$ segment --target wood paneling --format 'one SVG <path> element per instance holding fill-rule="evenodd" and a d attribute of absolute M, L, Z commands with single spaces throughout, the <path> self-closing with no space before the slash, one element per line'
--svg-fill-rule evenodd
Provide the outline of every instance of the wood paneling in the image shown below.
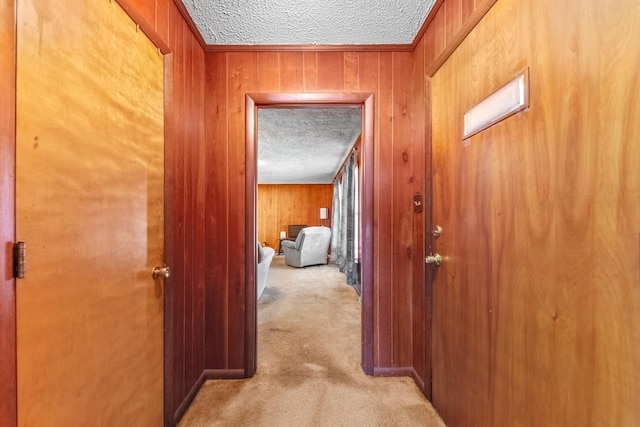
<path fill-rule="evenodd" d="M 425 41 L 425 61 L 426 73 L 429 77 L 438 69 L 494 4 L 497 0 L 438 0 L 435 5 L 426 22 L 427 26 L 422 39 L 417 39 L 414 43 L 417 51 L 419 42 Z"/>
<path fill-rule="evenodd" d="M 395 58 L 392 53 L 340 51 L 322 53 L 307 49 L 303 52 L 276 51 L 277 66 L 271 66 L 271 76 L 277 76 L 277 86 L 264 77 L 268 72 L 253 53 L 210 53 L 204 58 L 197 35 L 191 34 L 191 23 L 184 20 L 182 4 L 169 0 L 130 0 L 131 5 L 149 26 L 172 53 L 165 58 L 166 200 L 167 204 L 166 261 L 174 269 L 166 290 L 167 318 L 166 390 L 165 407 L 167 424 L 172 424 L 189 402 L 184 400 L 198 383 L 197 375 L 205 370 L 235 368 L 244 357 L 240 347 L 243 317 L 238 311 L 242 306 L 243 274 L 238 270 L 243 254 L 233 252 L 244 230 L 236 218 L 244 217 L 241 194 L 244 190 L 242 183 L 242 96 L 248 91 L 367 91 L 375 94 L 375 175 L 376 179 L 375 280 L 376 367 L 391 367 L 411 362 L 409 354 L 415 337 L 392 336 L 393 314 L 404 317 L 410 315 L 394 308 L 394 295 L 401 295 L 406 299 L 414 285 L 407 283 L 394 284 L 392 245 L 407 247 L 406 243 L 397 243 L 393 232 L 400 222 L 401 211 L 411 208 L 408 198 L 416 184 L 405 184 L 413 189 L 393 195 L 394 180 L 406 179 L 407 173 L 390 167 L 394 144 L 405 144 L 394 134 L 410 122 L 395 118 L 402 114 L 391 99 L 415 88 L 399 80 L 392 82 Z M 403 162 L 401 167 L 422 169 L 418 162 Z M 420 113 L 416 112 L 416 127 L 420 126 Z M 411 252 L 416 258 L 420 250 Z"/>
<path fill-rule="evenodd" d="M 429 157 L 425 146 L 426 90 L 424 75 L 424 41 L 417 46 L 412 58 L 412 69 L 411 82 L 414 96 L 411 100 L 412 105 L 411 110 L 415 113 L 409 118 L 413 121 L 410 127 L 411 133 L 413 152 L 412 160 L 414 164 L 412 179 L 412 195 L 422 195 L 422 212 L 412 212 L 412 225 L 413 245 L 411 253 L 412 263 L 412 294 L 411 301 L 413 314 L 412 319 L 412 358 L 411 365 L 415 372 L 416 381 L 423 382 L 419 385 L 428 397 L 428 390 L 430 386 L 430 349 L 426 347 L 430 344 L 430 312 L 426 311 L 429 307 L 427 303 L 428 296 L 425 286 L 425 228 L 426 220 L 430 218 L 430 213 L 425 204 L 425 196 L 430 197 L 430 193 L 425 194 L 427 190 L 425 185 L 427 178 L 425 160 Z"/>
<path fill-rule="evenodd" d="M 445 28 L 445 40 L 451 40 L 455 34 L 457 34 L 462 24 L 462 0 L 445 0 L 444 3 L 446 27 Z"/>
<path fill-rule="evenodd" d="M 159 425 L 163 417 L 163 282 L 150 277 L 152 268 L 163 263 L 163 156 L 163 57 L 116 3 L 102 1 L 77 8 L 75 2 L 59 2 L 54 9 L 39 3 L 21 2 L 18 11 L 16 134 L 16 236 L 29 244 L 29 270 L 17 287 L 18 420 L 20 425 L 119 424 Z M 44 18 L 48 19 L 46 37 L 39 32 Z M 99 19 L 103 25 L 92 25 Z"/>
<path fill-rule="evenodd" d="M 392 190 L 394 205 L 392 209 L 392 227 L 391 256 L 393 260 L 391 281 L 392 289 L 392 342 L 393 366 L 404 367 L 412 366 L 412 351 L 406 351 L 411 349 L 412 337 L 412 318 L 402 314 L 411 312 L 412 298 L 412 287 L 404 284 L 412 284 L 413 222 L 413 189 L 412 180 L 414 172 L 414 154 L 412 126 L 414 125 L 413 97 L 412 88 L 413 55 L 409 53 L 392 53 L 392 81 L 394 90 L 392 104 L 394 121 L 392 147 L 390 163 L 393 176 Z M 406 86 L 408 90 L 396 90 L 397 86 Z M 423 157 L 417 161 L 425 161 Z"/>
<path fill-rule="evenodd" d="M 0 426 L 17 426 L 16 346 L 15 301 L 15 283 L 12 270 L 12 244 L 15 240 L 15 99 L 16 64 L 15 47 L 16 38 L 15 2 L 1 2 L 0 7 L 0 266 L 0 361 L 0 379 Z"/>
<path fill-rule="evenodd" d="M 192 32 L 192 21 L 185 20 L 183 3 L 170 0 L 126 0 L 154 31 L 171 53 L 165 60 L 165 144 L 166 162 L 165 197 L 166 205 L 165 260 L 172 269 L 172 276 L 167 282 L 166 292 L 165 413 L 165 425 L 173 425 L 186 409 L 202 381 L 202 374 L 208 369 L 207 358 L 217 351 L 225 354 L 225 349 L 212 331 L 206 334 L 205 325 L 213 315 L 224 319 L 225 311 L 217 309 L 210 296 L 217 295 L 206 288 L 212 285 L 205 278 L 214 276 L 219 280 L 226 280 L 226 254 L 218 250 L 215 241 L 206 237 L 213 228 L 210 223 L 220 220 L 215 206 L 205 206 L 205 200 L 213 197 L 224 202 L 227 191 L 218 193 L 224 180 L 212 179 L 211 175 L 224 166 L 219 166 L 212 172 L 206 166 L 217 152 L 205 146 L 204 105 L 205 60 L 200 38 Z"/>
<path fill-rule="evenodd" d="M 214 180 L 206 185 L 222 186 L 220 192 L 227 192 L 228 202 L 207 198 L 210 209 L 223 209 L 209 237 L 235 262 L 227 262 L 228 275 L 222 274 L 209 279 L 220 283 L 208 289 L 207 298 L 214 302 L 229 301 L 221 310 L 229 310 L 229 315 L 212 320 L 210 335 L 220 336 L 222 345 L 231 346 L 243 341 L 242 324 L 243 307 L 236 299 L 236 292 L 244 292 L 244 255 L 238 252 L 246 238 L 244 228 L 244 173 L 244 118 L 239 116 L 243 111 L 244 94 L 253 90 L 266 91 L 306 92 L 343 91 L 372 92 L 375 96 L 374 156 L 376 184 L 374 191 L 376 228 L 373 232 L 376 241 L 374 263 L 377 272 L 374 276 L 376 343 L 375 368 L 412 367 L 412 339 L 413 257 L 423 259 L 423 244 L 414 247 L 420 238 L 414 240 L 412 197 L 418 187 L 423 192 L 424 153 L 422 147 L 418 149 L 418 157 L 414 158 L 413 144 L 423 147 L 424 109 L 422 96 L 412 96 L 417 84 L 424 84 L 422 62 L 414 64 L 412 53 L 385 53 L 305 52 L 301 54 L 289 52 L 253 53 L 207 53 L 206 109 L 207 147 L 216 151 L 215 163 L 208 163 L 206 168 L 211 168 Z M 242 369 L 242 349 L 228 347 L 224 355 L 217 349 L 210 362 L 215 369 Z M 286 73 L 298 77 L 284 82 L 282 75 Z M 414 181 L 414 170 L 418 170 L 419 179 Z M 406 266 L 405 271 L 393 265 Z M 411 135 L 417 128 L 418 136 Z M 422 273 L 419 279 L 422 287 Z"/>
<path fill-rule="evenodd" d="M 277 250 L 278 246 L 280 231 L 287 231 L 287 225 L 292 224 L 323 225 L 331 228 L 331 216 L 325 220 L 319 220 L 319 209 L 326 206 L 331 214 L 333 190 L 333 184 L 323 185 L 258 185 L 257 222 L 257 231 L 258 241 Z"/>
<path fill-rule="evenodd" d="M 228 314 L 227 295 L 228 283 L 229 255 L 227 249 L 231 235 L 219 232 L 229 221 L 229 213 L 228 209 L 230 194 L 226 184 L 229 173 L 229 166 L 227 162 L 229 148 L 226 143 L 216 143 L 216 141 L 225 141 L 227 133 L 226 59 L 224 54 L 207 54 L 205 87 L 209 101 L 205 103 L 206 140 L 210 141 L 206 146 L 206 178 L 207 188 L 205 209 L 206 215 L 205 235 L 209 237 L 206 243 L 207 262 L 205 272 L 206 286 L 207 284 L 206 299 L 205 324 L 218 326 L 210 329 L 206 335 L 205 347 L 208 367 L 213 367 L 216 360 L 221 370 L 226 365 L 228 332 L 226 327 Z"/>
<path fill-rule="evenodd" d="M 167 203 L 166 260 L 173 268 L 174 274 L 168 282 L 165 304 L 172 309 L 167 313 L 166 395 L 165 402 L 167 424 L 171 424 L 188 403 L 185 399 L 197 384 L 197 372 L 229 365 L 229 340 L 239 344 L 237 337 L 229 335 L 230 322 L 235 324 L 242 317 L 229 318 L 231 285 L 236 295 L 242 279 L 233 276 L 239 273 L 231 265 L 227 249 L 237 238 L 222 228 L 232 223 L 240 198 L 234 193 L 243 186 L 235 164 L 227 165 L 230 154 L 239 143 L 237 127 L 241 119 L 229 120 L 228 94 L 235 99 L 233 109 L 242 108 L 237 95 L 248 92 L 247 84 L 260 91 L 367 91 L 375 94 L 376 228 L 375 232 L 376 308 L 374 315 L 376 327 L 376 367 L 396 366 L 410 359 L 393 353 L 417 346 L 415 333 L 410 342 L 394 346 L 393 342 L 404 338 L 393 338 L 394 294 L 408 295 L 409 284 L 393 285 L 392 273 L 395 260 L 390 249 L 395 243 L 394 229 L 398 224 L 400 211 L 406 208 L 408 191 L 394 197 L 391 188 L 402 173 L 389 167 L 396 130 L 409 122 L 395 119 L 399 113 L 391 101 L 394 96 L 413 89 L 401 81 L 392 82 L 394 56 L 388 52 L 358 52 L 348 48 L 320 54 L 309 47 L 302 52 L 275 51 L 278 66 L 271 66 L 271 76 L 277 76 L 278 85 L 263 77 L 270 73 L 258 63 L 230 71 L 239 76 L 250 74 L 244 85 L 229 86 L 228 53 L 208 54 L 205 79 L 205 60 L 200 48 L 201 37 L 191 34 L 192 22 L 184 19 L 184 5 L 170 0 L 122 0 L 134 8 L 137 16 L 142 16 L 141 29 L 153 28 L 160 41 L 166 44 L 171 54 L 166 57 L 165 87 L 166 197 Z M 425 45 L 445 39 L 443 14 L 442 26 L 434 25 L 430 32 L 438 35 L 425 38 Z M 469 5 L 487 3 L 462 0 L 462 23 L 469 12 Z M 205 86 L 207 95 L 206 138 L 204 132 Z M 425 67 L 430 64 L 430 50 L 425 46 Z M 241 164 L 242 153 L 235 152 L 236 163 Z M 10 228 L 10 223 L 3 218 L 3 225 Z M 240 58 L 256 54 L 240 53 Z M 3 162 L 12 157 L 3 156 Z"/>
<path fill-rule="evenodd" d="M 227 365 L 220 368 L 246 368 L 245 326 L 246 313 L 240 308 L 245 306 L 246 278 L 245 274 L 246 262 L 246 247 L 241 243 L 246 241 L 245 195 L 246 183 L 244 179 L 246 175 L 245 143 L 245 94 L 255 92 L 257 87 L 258 63 L 256 53 L 229 53 L 227 57 L 228 74 L 227 78 L 228 110 L 228 161 L 230 166 L 226 184 L 230 192 L 229 209 L 233 213 L 225 232 L 229 233 L 230 243 L 227 249 L 233 262 L 229 269 L 228 305 L 228 329 L 229 335 Z M 216 328 L 216 324 L 206 326 Z"/>
<path fill-rule="evenodd" d="M 637 72 L 640 62 L 640 3 L 628 0 L 604 9 L 599 2 L 562 3 L 530 0 L 500 0 L 433 77 L 434 220 L 445 228 L 443 234 L 433 245 L 446 258 L 434 281 L 434 310 L 433 403 L 448 425 L 634 426 L 640 418 L 640 253 L 640 181 L 636 170 L 640 160 L 640 85 Z M 465 148 L 461 141 L 463 112 L 527 66 L 531 69 L 530 108 L 473 137 Z"/>
<path fill-rule="evenodd" d="M 439 8 L 432 10 L 433 17 L 430 24 L 426 29 L 424 38 L 425 42 L 425 62 L 428 64 L 435 62 L 438 57 L 442 54 L 446 46 L 446 7 L 443 3 Z"/>
<path fill-rule="evenodd" d="M 378 55 L 370 65 L 378 74 L 376 104 L 375 149 L 374 161 L 376 197 L 374 197 L 377 227 L 374 246 L 375 274 L 376 291 L 374 320 L 375 336 L 379 337 L 375 346 L 375 366 L 388 367 L 393 359 L 392 318 L 393 297 L 392 276 L 394 261 L 390 250 L 394 236 L 394 219 L 393 215 L 394 207 L 392 202 L 394 195 L 392 190 L 393 180 L 393 175 L 389 170 L 389 162 L 392 158 L 394 134 L 394 110 L 391 101 L 394 92 L 393 77 L 393 68 L 389 66 L 393 61 L 393 54 L 385 52 Z"/>
<path fill-rule="evenodd" d="M 169 38 L 167 42 L 172 52 L 167 72 L 170 77 L 165 83 L 165 100 L 170 112 L 166 117 L 166 155 L 167 159 L 166 202 L 171 209 L 167 214 L 167 227 L 169 236 L 166 241 L 166 260 L 173 270 L 167 290 L 167 319 L 165 384 L 165 424 L 172 425 L 184 412 L 203 372 L 206 368 L 207 340 L 205 333 L 206 309 L 206 276 L 211 257 L 206 237 L 208 221 L 205 200 L 209 191 L 206 163 L 207 152 L 204 142 L 204 88 L 205 72 L 204 53 L 178 8 L 169 1 Z M 160 1 L 156 10 L 164 10 Z"/>

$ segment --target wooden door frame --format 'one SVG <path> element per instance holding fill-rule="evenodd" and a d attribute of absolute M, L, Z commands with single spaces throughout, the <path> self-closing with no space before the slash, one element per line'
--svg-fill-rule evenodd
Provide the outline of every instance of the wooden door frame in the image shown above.
<path fill-rule="evenodd" d="M 245 247 L 246 257 L 245 274 L 246 278 L 245 303 L 245 377 L 253 376 L 257 368 L 257 313 L 256 282 L 256 245 L 257 233 L 256 218 L 257 196 L 257 116 L 259 107 L 295 107 L 300 108 L 358 106 L 362 107 L 362 148 L 360 173 L 362 185 L 359 197 L 362 208 L 360 242 L 362 258 L 361 272 L 362 284 L 361 335 L 362 368 L 367 375 L 373 375 L 374 359 L 374 297 L 373 293 L 374 187 L 373 153 L 374 149 L 374 95 L 370 93 L 255 93 L 246 95 L 245 147 L 246 151 L 246 188 Z"/>

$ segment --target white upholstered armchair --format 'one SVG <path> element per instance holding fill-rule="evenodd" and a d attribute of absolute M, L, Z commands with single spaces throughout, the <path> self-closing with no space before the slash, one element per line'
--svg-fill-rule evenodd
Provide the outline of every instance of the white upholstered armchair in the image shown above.
<path fill-rule="evenodd" d="M 266 287 L 269 268 L 273 258 L 275 252 L 273 248 L 266 247 L 262 247 L 258 241 L 257 243 L 257 275 L 256 279 L 257 285 L 257 298 L 259 298 Z"/>
<path fill-rule="evenodd" d="M 302 229 L 298 235 L 295 241 L 282 241 L 282 246 L 285 256 L 285 260 L 286 264 L 294 267 L 303 267 L 311 265 L 326 264 L 329 245 L 331 238 L 331 229 L 323 226 L 315 226 Z"/>

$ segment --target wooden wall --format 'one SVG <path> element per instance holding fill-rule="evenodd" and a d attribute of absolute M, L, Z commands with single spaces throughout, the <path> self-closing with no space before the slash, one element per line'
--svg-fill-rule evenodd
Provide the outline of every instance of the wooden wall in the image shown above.
<path fill-rule="evenodd" d="M 331 211 L 333 192 L 333 184 L 317 185 L 262 185 L 258 186 L 257 199 L 257 227 L 258 241 L 267 243 L 267 246 L 278 249 L 280 231 L 287 231 L 287 225 L 292 224 L 320 225 L 331 227 Z M 329 218 L 320 221 L 319 210 L 322 206 L 328 208 Z"/>
<path fill-rule="evenodd" d="M 204 271 L 205 259 L 210 260 L 205 252 L 205 236 L 204 205 L 205 189 L 204 92 L 204 52 L 183 16 L 180 9 L 173 0 L 130 0 L 131 5 L 168 46 L 172 54 L 165 57 L 165 208 L 165 260 L 172 269 L 172 273 L 165 286 L 166 300 L 166 328 L 165 345 L 168 350 L 165 355 L 165 424 L 172 425 L 181 416 L 200 384 L 203 371 L 207 368 L 205 354 L 211 350 L 205 347 L 205 290 Z"/>
<path fill-rule="evenodd" d="M 15 2 L 0 2 L 0 266 L 0 379 L 0 425 L 7 426 L 17 425 L 16 359 L 15 288 L 12 271 L 12 244 L 15 240 L 15 95 L 16 69 L 15 45 L 16 37 Z"/>
<path fill-rule="evenodd" d="M 430 192 L 425 187 L 429 148 L 425 144 L 428 121 L 425 117 L 428 86 L 424 79 L 425 69 L 443 57 L 460 36 L 494 0 L 474 1 L 472 13 L 468 13 L 470 2 L 461 0 L 459 8 L 452 1 L 437 13 L 449 24 L 440 44 L 432 42 L 429 33 L 419 40 L 415 52 L 224 52 L 203 54 L 198 42 L 179 12 L 184 7 L 169 0 L 129 0 L 171 49 L 167 79 L 167 206 L 166 219 L 171 222 L 166 231 L 168 264 L 175 266 L 166 297 L 173 310 L 168 314 L 169 348 L 174 347 L 167 359 L 167 414 L 179 416 L 208 372 L 215 376 L 242 376 L 244 371 L 244 246 L 244 199 L 244 94 L 254 92 L 370 92 L 375 95 L 375 230 L 374 265 L 375 373 L 379 375 L 411 374 L 428 396 L 429 390 L 429 293 L 425 291 L 424 260 L 424 228 L 429 226 L 429 204 L 421 214 L 413 213 L 413 194 L 421 193 L 430 201 Z M 441 34 L 441 20 L 435 19 L 426 31 Z"/>
<path fill-rule="evenodd" d="M 624 0 L 605 7 L 598 1 L 558 2 L 550 0 L 500 0 L 433 77 L 434 181 L 445 179 L 434 172 L 449 170 L 462 183 L 467 182 L 474 187 L 451 186 L 458 191 L 438 195 L 435 201 L 451 208 L 433 221 L 464 216 L 457 223 L 467 235 L 458 237 L 468 252 L 456 251 L 442 236 L 435 245 L 463 265 L 453 273 L 439 275 L 435 282 L 434 314 L 433 403 L 448 426 L 489 425 L 602 426 L 636 426 L 640 417 L 640 183 L 637 167 L 640 162 L 640 26 L 640 4 L 634 0 Z M 462 149 L 462 113 L 527 66 L 530 70 L 530 108 L 471 139 L 471 146 Z M 440 349 L 450 349 L 443 358 Z"/>
<path fill-rule="evenodd" d="M 438 0 L 429 15 L 429 23 L 423 35 L 424 47 L 424 56 L 426 69 L 429 76 L 443 63 L 460 44 L 471 30 L 494 4 L 497 0 Z"/>
<path fill-rule="evenodd" d="M 369 92 L 375 94 L 375 184 L 375 216 L 377 224 L 375 231 L 374 283 L 375 307 L 375 364 L 378 374 L 410 373 L 413 362 L 412 310 L 415 285 L 423 288 L 423 268 L 414 271 L 415 263 L 423 264 L 423 229 L 415 219 L 412 199 L 415 192 L 424 193 L 425 83 L 423 77 L 424 67 L 421 55 L 416 60 L 411 52 L 394 53 L 364 52 L 224 52 L 206 54 L 206 108 L 205 115 L 208 165 L 214 165 L 207 177 L 207 235 L 212 238 L 212 258 L 220 261 L 207 267 L 207 287 L 213 293 L 207 295 L 207 311 L 215 316 L 207 325 L 207 338 L 212 337 L 210 363 L 221 369 L 243 369 L 244 353 L 244 247 L 237 243 L 244 241 L 245 195 L 244 111 L 245 93 L 275 92 Z"/>
<path fill-rule="evenodd" d="M 172 278 L 166 283 L 167 307 L 173 307 L 167 314 L 167 347 L 174 350 L 167 355 L 165 411 L 169 425 L 180 414 L 207 369 L 241 369 L 244 356 L 242 337 L 244 314 L 236 309 L 243 306 L 244 275 L 241 267 L 244 254 L 236 242 L 243 240 L 244 199 L 242 173 L 244 167 L 243 92 L 286 92 L 347 91 L 371 92 L 375 94 L 375 171 L 375 299 L 376 345 L 375 364 L 378 374 L 406 373 L 412 365 L 422 379 L 427 377 L 429 369 L 423 362 L 426 354 L 423 276 L 423 218 L 412 213 L 412 195 L 417 192 L 425 193 L 424 178 L 425 93 L 424 70 L 434 49 L 428 36 L 419 42 L 417 52 L 305 52 L 213 53 L 205 55 L 181 13 L 182 5 L 171 0 L 129 0 L 120 2 L 131 6 L 172 52 L 166 58 L 166 216 L 166 260 L 173 268 Z M 3 83 L 11 82 L 12 66 L 3 60 Z M 3 97 L 3 118 L 11 127 L 10 108 Z M 12 144 L 2 144 L 0 150 L 13 150 Z M 4 9 L 2 17 L 12 23 Z M 9 226 L 3 210 L 3 225 Z M 205 94 L 212 99 L 205 106 Z M 3 162 L 14 157 L 1 156 Z M 10 90 L 3 92 L 11 100 Z"/>

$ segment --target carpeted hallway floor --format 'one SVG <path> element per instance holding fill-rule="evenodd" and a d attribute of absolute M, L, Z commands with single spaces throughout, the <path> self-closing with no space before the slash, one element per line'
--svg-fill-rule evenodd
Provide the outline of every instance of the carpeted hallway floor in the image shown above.
<path fill-rule="evenodd" d="M 344 284 L 344 277 L 334 265 L 311 267 L 296 269 L 285 265 L 283 256 L 275 256 L 268 277 L 268 285 L 258 303 L 258 370 L 253 378 L 242 380 L 223 380 L 207 381 L 180 422 L 181 427 L 216 426 L 409 426 L 445 426 L 410 378 L 378 378 L 365 376 L 360 366 L 360 306 L 357 295 L 353 288 Z"/>

